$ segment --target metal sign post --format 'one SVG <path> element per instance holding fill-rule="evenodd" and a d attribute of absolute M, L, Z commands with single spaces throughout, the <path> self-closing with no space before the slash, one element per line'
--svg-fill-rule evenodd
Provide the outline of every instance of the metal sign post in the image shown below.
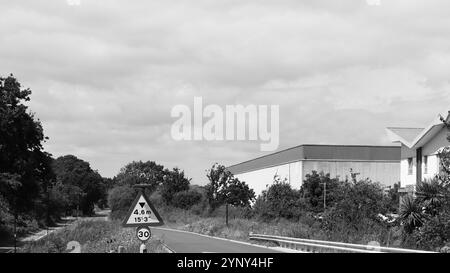
<path fill-rule="evenodd" d="M 127 215 L 124 219 L 122 223 L 122 227 L 136 227 L 136 236 L 141 242 L 140 253 L 147 253 L 146 245 L 145 244 L 151 237 L 151 233 L 150 226 L 159 226 L 164 224 L 162 219 L 150 201 L 145 194 L 145 188 L 150 187 L 150 185 L 146 184 L 133 185 L 140 190 L 138 195 L 135 199 L 130 208 Z"/>
<path fill-rule="evenodd" d="M 150 228 L 149 228 L 146 226 L 142 226 L 137 228 L 136 229 L 136 235 L 137 237 L 142 243 L 140 247 L 140 253 L 147 253 L 146 245 L 145 244 L 151 237 L 151 233 Z"/>

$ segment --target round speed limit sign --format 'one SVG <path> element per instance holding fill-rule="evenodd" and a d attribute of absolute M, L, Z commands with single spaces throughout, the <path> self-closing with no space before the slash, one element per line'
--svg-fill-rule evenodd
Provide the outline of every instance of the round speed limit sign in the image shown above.
<path fill-rule="evenodd" d="M 143 227 L 138 227 L 136 230 L 136 235 L 139 240 L 143 242 L 145 242 L 150 239 L 151 235 L 151 232 L 149 228 L 145 226 L 141 226 Z"/>

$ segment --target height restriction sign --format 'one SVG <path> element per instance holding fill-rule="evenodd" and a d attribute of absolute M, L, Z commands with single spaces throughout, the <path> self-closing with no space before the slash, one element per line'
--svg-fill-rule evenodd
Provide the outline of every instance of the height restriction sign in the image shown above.
<path fill-rule="evenodd" d="M 141 191 L 134 201 L 129 211 L 122 224 L 123 227 L 129 227 L 150 226 L 159 226 L 164 224 L 162 219 L 154 207 L 143 192 Z"/>

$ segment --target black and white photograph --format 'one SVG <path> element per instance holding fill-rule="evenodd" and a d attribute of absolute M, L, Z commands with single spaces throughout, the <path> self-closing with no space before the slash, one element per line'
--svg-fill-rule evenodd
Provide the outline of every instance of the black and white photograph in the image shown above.
<path fill-rule="evenodd" d="M 323 255 L 367 256 L 376 253 L 434 256 L 450 253 L 450 1 L 443 0 L 215 0 L 0 0 L 0 262 L 21 255 L 79 256 L 116 257 L 133 255 L 179 272 L 274 272 L 282 266 Z"/>

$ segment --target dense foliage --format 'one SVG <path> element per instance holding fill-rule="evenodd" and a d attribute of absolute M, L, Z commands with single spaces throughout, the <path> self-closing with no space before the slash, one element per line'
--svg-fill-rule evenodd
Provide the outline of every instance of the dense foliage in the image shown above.
<path fill-rule="evenodd" d="M 141 162 L 143 161 L 133 161 L 122 168 L 119 173 L 114 179 L 114 185 L 125 185 L 146 184 L 150 186 L 147 189 L 150 193 L 156 190 L 156 189 L 161 183 L 166 173 L 163 166 L 158 164 L 153 161 Z"/>
<path fill-rule="evenodd" d="M 42 200 L 53 177 L 51 166 L 51 155 L 45 152 L 42 145 L 46 138 L 41 124 L 28 109 L 25 103 L 30 101 L 31 89 L 22 89 L 20 83 L 11 75 L 5 78 L 0 77 L 0 213 L 2 217 L 0 224 L 0 233 L 11 233 L 13 218 L 45 221 L 47 210 Z M 27 224 L 21 221 L 22 224 Z"/>
<path fill-rule="evenodd" d="M 80 210 L 85 215 L 93 215 L 94 205 L 106 195 L 106 185 L 104 184 L 104 180 L 97 171 L 92 170 L 89 163 L 78 158 L 72 155 L 67 155 L 57 158 L 52 164 L 56 177 L 57 186 L 60 194 L 59 198 L 64 204 L 65 211 L 69 212 L 75 210 Z"/>
<path fill-rule="evenodd" d="M 199 192 L 195 190 L 188 190 L 184 191 L 181 191 L 174 194 L 173 201 L 173 205 L 176 207 L 184 209 L 188 209 L 197 204 L 201 202 L 202 198 L 202 194 Z"/>
<path fill-rule="evenodd" d="M 249 206 L 255 198 L 255 194 L 253 190 L 249 188 L 247 184 L 234 177 L 234 175 L 222 165 L 215 163 L 207 172 L 207 177 L 209 182 L 205 187 L 210 208 L 213 210 L 222 205 L 226 204 L 236 206 Z"/>
<path fill-rule="evenodd" d="M 290 183 L 287 182 L 276 175 L 274 178 L 274 183 L 266 190 L 262 192 L 257 199 L 254 206 L 255 214 L 264 220 L 270 220 L 278 218 L 285 218 L 290 219 L 294 218 L 298 219 L 300 215 L 305 211 L 301 210 L 303 206 L 299 191 L 292 188 Z"/>
<path fill-rule="evenodd" d="M 177 168 L 175 168 L 171 171 L 166 170 L 166 175 L 164 176 L 164 180 L 160 187 L 160 191 L 163 199 L 166 204 L 170 205 L 174 205 L 180 207 L 184 205 L 178 204 L 179 198 L 174 199 L 177 193 L 186 191 L 189 189 L 190 181 L 191 179 L 186 178 L 184 172 Z M 186 193 L 183 195 L 187 197 Z"/>
<path fill-rule="evenodd" d="M 54 160 L 49 153 L 44 151 L 43 144 L 46 140 L 41 123 L 28 109 L 26 103 L 30 101 L 31 89 L 23 89 L 15 77 L 11 75 L 5 78 L 0 77 L 0 236 L 2 240 L 12 236 L 16 224 L 17 235 L 51 224 L 65 214 L 76 208 L 80 209 L 84 214 L 91 214 L 95 203 L 100 203 L 102 199 L 106 199 L 106 185 L 103 178 L 96 172 L 89 168 L 89 164 L 73 156 L 65 156 Z"/>
<path fill-rule="evenodd" d="M 110 215 L 112 219 L 120 219 L 126 216 L 130 206 L 131 206 L 133 201 L 136 197 L 138 190 L 134 189 L 129 185 L 122 185 L 113 188 L 109 191 L 108 198 L 108 204 L 111 211 L 111 215 Z"/>

